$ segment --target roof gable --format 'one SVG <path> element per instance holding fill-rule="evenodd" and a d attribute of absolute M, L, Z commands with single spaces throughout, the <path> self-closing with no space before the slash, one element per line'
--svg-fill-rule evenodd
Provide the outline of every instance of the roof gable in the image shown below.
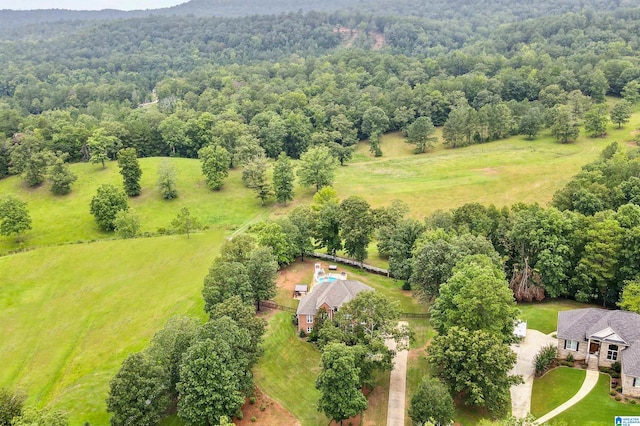
<path fill-rule="evenodd" d="M 326 282 L 320 283 L 313 287 L 310 293 L 303 297 L 301 300 L 296 313 L 299 315 L 315 315 L 320 307 L 325 303 L 332 309 L 337 308 L 351 300 L 361 291 L 374 291 L 372 288 L 358 281 L 352 280 L 338 280 L 331 282 Z"/>

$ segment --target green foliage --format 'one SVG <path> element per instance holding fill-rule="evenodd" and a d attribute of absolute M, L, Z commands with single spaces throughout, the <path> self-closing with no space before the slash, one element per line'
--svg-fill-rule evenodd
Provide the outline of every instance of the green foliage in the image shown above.
<path fill-rule="evenodd" d="M 551 365 L 557 356 L 557 349 L 555 345 L 548 345 L 543 347 L 542 347 L 534 357 L 533 362 L 536 376 L 540 376 L 549 369 Z"/>
<path fill-rule="evenodd" d="M 20 241 L 20 236 L 23 232 L 31 229 L 31 218 L 26 203 L 13 196 L 8 195 L 0 198 L 0 235 L 10 236 L 12 234 L 16 234 L 18 241 Z"/>
<path fill-rule="evenodd" d="M 213 190 L 218 190 L 222 187 L 224 179 L 228 176 L 229 172 L 228 170 L 231 158 L 227 150 L 221 146 L 207 146 L 202 148 L 198 152 L 198 156 L 202 163 L 202 171 L 205 177 L 208 187 Z"/>
<path fill-rule="evenodd" d="M 45 180 L 47 169 L 53 160 L 53 153 L 46 148 L 46 143 L 38 133 L 34 134 L 21 134 L 13 139 L 15 139 L 10 152 L 10 159 L 11 163 L 10 172 L 12 173 L 21 174 L 25 182 L 31 187 L 39 185 Z"/>
<path fill-rule="evenodd" d="M 359 388 L 359 375 L 358 360 L 353 347 L 349 347 L 342 343 L 333 343 L 324 347 L 321 360 L 321 371 L 316 382 L 316 388 L 322 393 L 318 404 L 318 410 L 324 413 L 330 418 L 336 421 L 341 421 L 359 414 L 367 408 L 367 401 Z"/>
<path fill-rule="evenodd" d="M 140 220 L 138 216 L 130 211 L 126 210 L 121 210 L 116 213 L 114 221 L 114 229 L 117 235 L 122 238 L 133 238 L 137 236 L 140 231 Z"/>
<path fill-rule="evenodd" d="M 287 201 L 293 200 L 294 192 L 294 178 L 295 180 L 294 170 L 291 161 L 285 153 L 280 153 L 274 166 L 273 175 L 273 186 L 276 200 L 280 203 L 286 205 Z"/>
<path fill-rule="evenodd" d="M 120 168 L 120 173 L 123 177 L 123 181 L 125 193 L 129 196 L 136 196 L 140 195 L 141 191 L 140 178 L 141 180 L 142 171 L 138 162 L 136 150 L 133 148 L 126 148 L 118 152 L 118 164 Z"/>
<path fill-rule="evenodd" d="M 177 386 L 180 397 L 178 404 L 178 415 L 187 422 L 198 424 L 218 424 L 222 416 L 232 416 L 236 414 L 244 402 L 244 393 L 253 387 L 252 378 L 248 371 L 250 359 L 245 349 L 250 346 L 251 340 L 248 331 L 241 329 L 230 317 L 222 317 L 210 321 L 199 330 L 196 342 L 192 344 L 183 356 L 180 371 L 180 380 Z"/>
<path fill-rule="evenodd" d="M 48 171 L 48 179 L 51 183 L 51 192 L 56 195 L 65 195 L 71 192 L 71 186 L 77 179 L 77 175 L 70 171 L 69 167 L 65 162 L 67 154 L 61 154 L 56 157 Z"/>
<path fill-rule="evenodd" d="M 433 149 L 434 145 L 437 140 L 437 136 L 434 136 L 435 132 L 435 128 L 430 118 L 428 117 L 419 117 L 407 128 L 407 142 L 416 145 L 415 152 L 418 153 L 423 153 L 429 150 Z"/>
<path fill-rule="evenodd" d="M 621 309 L 628 311 L 635 312 L 640 314 L 640 282 L 636 280 L 632 281 L 626 281 L 623 288 L 618 305 Z"/>
<path fill-rule="evenodd" d="M 368 257 L 367 249 L 374 233 L 375 226 L 372 212 L 369 205 L 365 199 L 361 197 L 352 196 L 343 200 L 340 205 L 340 234 L 344 242 L 344 248 L 348 255 L 353 257 L 357 260 L 362 262 Z"/>
<path fill-rule="evenodd" d="M 585 115 L 584 119 L 585 121 L 584 126 L 587 134 L 592 137 L 603 137 L 606 133 L 609 122 L 609 114 L 607 105 L 603 104 L 599 104 L 592 107 Z"/>
<path fill-rule="evenodd" d="M 544 117 L 539 107 L 530 107 L 527 111 L 521 118 L 519 124 L 519 132 L 527 136 L 531 140 L 535 138 L 543 126 L 544 122 Z"/>
<path fill-rule="evenodd" d="M 168 200 L 174 199 L 178 197 L 178 194 L 176 180 L 176 170 L 174 165 L 168 160 L 163 160 L 160 164 L 158 168 L 158 185 L 159 191 L 163 199 Z"/>
<path fill-rule="evenodd" d="M 454 394 L 460 394 L 465 404 L 485 407 L 495 416 L 504 415 L 508 409 L 509 398 L 509 389 L 512 385 L 522 383 L 521 376 L 510 376 L 509 372 L 516 363 L 516 354 L 512 352 L 508 345 L 504 343 L 502 337 L 482 330 L 471 331 L 457 327 L 451 327 L 445 335 L 439 335 L 434 338 L 429 347 L 427 357 L 431 366 L 436 373 L 448 387 L 450 392 Z"/>
<path fill-rule="evenodd" d="M 68 426 L 69 422 L 66 415 L 62 412 L 57 410 L 39 409 L 31 407 L 28 407 L 23 410 L 22 416 L 15 418 L 11 424 L 13 426 Z"/>
<path fill-rule="evenodd" d="M 610 114 L 610 118 L 612 122 L 618 124 L 618 129 L 624 124 L 629 122 L 631 115 L 631 104 L 628 100 L 623 100 L 616 103 L 613 107 Z"/>
<path fill-rule="evenodd" d="M 335 176 L 336 162 L 335 158 L 331 155 L 329 149 L 324 146 L 312 147 L 300 157 L 300 164 L 297 173 L 298 178 L 301 185 L 306 187 L 315 186 L 317 192 L 323 187 L 332 185 Z"/>
<path fill-rule="evenodd" d="M 242 180 L 247 188 L 255 189 L 266 183 L 267 179 L 267 162 L 266 157 L 262 156 L 255 157 L 247 161 L 242 172 Z"/>
<path fill-rule="evenodd" d="M 273 252 L 272 247 L 268 246 L 259 246 L 251 252 L 250 256 L 246 265 L 248 276 L 252 286 L 253 299 L 257 307 L 259 307 L 260 301 L 269 299 L 275 296 L 276 292 L 276 280 L 279 267 L 276 257 Z"/>
<path fill-rule="evenodd" d="M 201 229 L 202 225 L 197 217 L 192 216 L 190 209 L 187 207 L 183 207 L 175 218 L 172 220 L 171 225 L 177 232 L 187 234 L 187 238 L 190 239 L 190 233 L 195 230 Z"/>
<path fill-rule="evenodd" d="M 107 411 L 112 414 L 111 425 L 126 425 L 130 424 L 151 425 L 157 424 L 166 411 L 169 405 L 169 378 L 166 368 L 156 364 L 152 359 L 142 353 L 133 353 L 126 358 L 117 374 L 111 381 L 109 395 L 107 399 Z"/>
<path fill-rule="evenodd" d="M 179 371 L 183 355 L 192 344 L 199 326 L 199 321 L 192 317 L 180 315 L 169 318 L 163 328 L 155 333 L 145 353 L 156 365 L 160 366 L 168 372 L 168 391 L 173 398 L 177 397 L 177 391 L 176 386 L 179 380 Z"/>
<path fill-rule="evenodd" d="M 99 228 L 104 231 L 113 231 L 115 228 L 115 222 L 116 216 L 119 211 L 127 211 L 129 208 L 126 196 L 123 192 L 113 185 L 108 184 L 104 184 L 98 187 L 96 194 L 92 199 L 90 205 L 90 212 L 93 216 Z"/>
<path fill-rule="evenodd" d="M 408 413 L 414 426 L 421 426 L 430 421 L 436 424 L 443 425 L 447 425 L 453 422 L 455 411 L 455 407 L 453 399 L 446 388 L 439 379 L 435 378 L 424 377 L 422 382 L 411 398 L 411 402 Z"/>
<path fill-rule="evenodd" d="M 101 163 L 104 170 L 105 166 L 105 162 L 109 159 L 109 152 L 115 150 L 119 147 L 119 141 L 117 137 L 110 135 L 102 128 L 96 128 L 87 140 L 86 144 L 89 152 L 91 163 L 96 164 Z"/>
<path fill-rule="evenodd" d="M 0 388 L 0 426 L 12 426 L 12 419 L 19 417 L 22 413 L 26 396 L 18 392 L 14 392 L 5 388 Z"/>
<path fill-rule="evenodd" d="M 445 284 L 441 285 L 439 294 L 430 310 L 432 326 L 441 334 L 445 334 L 453 327 L 459 327 L 472 331 L 481 330 L 494 334 L 506 343 L 510 343 L 514 340 L 513 329 L 518 313 L 512 292 L 509 288 L 502 270 L 486 255 L 476 255 L 463 258 L 452 270 L 452 275 Z"/>
<path fill-rule="evenodd" d="M 571 110 L 566 106 L 555 107 L 553 114 L 553 123 L 551 127 L 551 132 L 552 136 L 562 143 L 567 143 L 575 140 L 579 134 L 579 125 L 573 116 Z"/>

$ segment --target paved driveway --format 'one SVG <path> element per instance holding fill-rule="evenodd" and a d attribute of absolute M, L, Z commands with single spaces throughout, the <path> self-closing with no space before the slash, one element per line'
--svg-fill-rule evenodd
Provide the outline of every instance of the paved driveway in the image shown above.
<path fill-rule="evenodd" d="M 525 418 L 530 411 L 532 388 L 535 371 L 533 360 L 534 356 L 538 353 L 541 348 L 550 344 L 557 345 L 557 339 L 544 334 L 540 331 L 529 329 L 523 342 L 517 345 L 512 345 L 511 348 L 517 355 L 517 362 L 510 374 L 522 375 L 524 383 L 520 385 L 511 387 L 512 415 L 518 418 Z"/>

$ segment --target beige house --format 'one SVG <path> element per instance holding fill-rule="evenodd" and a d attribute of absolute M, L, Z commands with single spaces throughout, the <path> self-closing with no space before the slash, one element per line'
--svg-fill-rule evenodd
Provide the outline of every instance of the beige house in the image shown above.
<path fill-rule="evenodd" d="M 558 358 L 566 358 L 571 354 L 575 360 L 585 360 L 592 367 L 611 367 L 614 362 L 619 362 L 621 366 L 621 377 L 622 395 L 640 397 L 640 315 L 635 313 L 616 310 L 611 311 L 597 308 L 586 308 L 569 311 L 558 312 Z"/>
<path fill-rule="evenodd" d="M 321 309 L 325 311 L 331 319 L 341 306 L 351 300 L 361 291 L 374 291 L 372 288 L 358 281 L 352 280 L 342 280 L 338 279 L 334 281 L 327 281 L 316 284 L 310 293 L 306 294 L 300 301 L 296 314 L 298 322 L 298 332 L 303 331 L 308 334 L 312 331 L 316 317 Z"/>

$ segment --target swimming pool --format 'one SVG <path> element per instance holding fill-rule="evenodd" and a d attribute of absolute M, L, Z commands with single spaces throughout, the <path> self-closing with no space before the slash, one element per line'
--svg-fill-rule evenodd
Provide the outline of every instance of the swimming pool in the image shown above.
<path fill-rule="evenodd" d="M 333 282 L 337 280 L 337 278 L 335 277 L 329 276 L 326 276 L 322 277 L 318 277 L 317 280 L 318 283 L 331 282 Z"/>

